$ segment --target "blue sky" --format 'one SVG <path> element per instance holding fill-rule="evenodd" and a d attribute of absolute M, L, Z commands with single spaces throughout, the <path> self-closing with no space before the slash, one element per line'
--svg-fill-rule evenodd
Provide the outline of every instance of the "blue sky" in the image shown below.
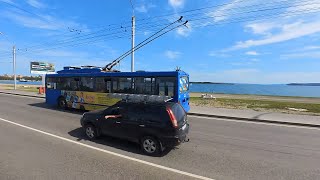
<path fill-rule="evenodd" d="M 221 0 L 217 1 L 201 0 L 132 0 L 136 22 L 136 44 L 140 42 L 169 23 L 178 19 L 180 15 L 184 16 L 183 20 L 189 20 L 188 27 L 180 27 L 145 46 L 135 53 L 136 65 L 136 70 L 162 71 L 173 70 L 178 66 L 183 70 L 189 73 L 192 81 L 203 81 L 269 84 L 295 82 L 320 82 L 320 2 L 316 0 L 273 0 L 269 1 L 257 0 Z M 65 1 L 41 0 L 0 0 L 0 74 L 12 74 L 12 47 L 15 43 L 17 50 L 17 73 L 29 75 L 29 61 L 41 61 L 54 63 L 57 70 L 69 65 L 75 66 L 90 65 L 103 66 L 131 48 L 131 18 L 133 11 L 129 0 L 84 0 L 80 1 L 72 0 Z M 130 71 L 130 55 L 115 68 L 124 71 Z"/>

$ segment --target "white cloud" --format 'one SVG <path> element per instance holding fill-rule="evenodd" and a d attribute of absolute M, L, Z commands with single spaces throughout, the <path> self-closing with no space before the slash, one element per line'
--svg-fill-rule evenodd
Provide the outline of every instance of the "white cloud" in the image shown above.
<path fill-rule="evenodd" d="M 288 59 L 302 58 L 305 59 L 309 58 L 310 59 L 319 59 L 320 57 L 320 52 L 318 51 L 310 51 L 308 52 L 294 53 L 281 55 L 281 58 Z"/>
<path fill-rule="evenodd" d="M 261 37 L 257 39 L 251 39 L 243 41 L 237 42 L 235 45 L 225 51 L 253 47 L 266 45 L 283 42 L 307 36 L 315 35 L 315 34 L 320 32 L 320 25 L 319 14 L 310 14 L 310 8 L 314 8 L 319 9 L 320 5 L 318 0 L 313 0 L 306 2 L 295 0 L 292 1 L 288 2 L 289 7 L 285 9 L 280 15 L 270 20 L 264 20 L 263 22 L 255 23 L 249 23 L 245 26 L 245 30 L 251 32 L 256 35 L 261 35 Z M 295 14 L 288 16 L 289 13 L 300 11 L 300 14 Z M 318 12 L 316 11 L 311 11 L 312 12 Z"/>
<path fill-rule="evenodd" d="M 214 22 L 216 22 L 224 20 L 228 18 L 230 9 L 232 9 L 238 6 L 240 4 L 238 3 L 242 1 L 243 0 L 233 0 L 233 1 L 227 4 L 216 9 L 215 9 L 209 13 L 207 15 L 213 18 Z"/>
<path fill-rule="evenodd" d="M 252 62 L 260 62 L 260 59 L 254 58 L 249 60 Z"/>
<path fill-rule="evenodd" d="M 187 26 L 182 26 L 178 28 L 177 27 L 176 33 L 181 36 L 186 37 L 187 37 L 191 34 L 192 30 L 192 26 L 190 22 L 189 22 L 185 25 Z"/>
<path fill-rule="evenodd" d="M 254 56 L 260 55 L 258 52 L 254 51 L 249 51 L 244 54 Z"/>
<path fill-rule="evenodd" d="M 68 57 L 70 58 L 71 57 L 75 58 L 73 57 L 79 57 L 77 58 L 82 57 L 82 58 L 86 57 L 89 57 L 89 54 L 85 52 L 65 51 L 67 50 L 42 50 L 40 51 L 36 52 L 37 56 L 50 57 L 61 57 L 59 58 Z"/>
<path fill-rule="evenodd" d="M 185 37 L 189 36 L 189 32 L 186 28 L 185 30 L 185 27 L 179 27 L 176 32 L 177 32 L 177 34 Z"/>
<path fill-rule="evenodd" d="M 144 3 L 136 7 L 135 8 L 136 11 L 142 13 L 146 13 L 152 8 L 157 7 L 153 4 L 149 3 L 149 4 Z"/>
<path fill-rule="evenodd" d="M 286 24 L 282 25 L 280 32 L 272 35 L 267 36 L 259 40 L 252 40 L 242 41 L 235 44 L 231 49 L 231 50 L 245 48 L 253 47 L 258 46 L 265 45 L 282 42 L 302 37 L 314 34 L 320 32 L 320 22 L 318 19 L 317 21 L 304 23 L 300 22 L 298 22 L 291 24 Z"/>
<path fill-rule="evenodd" d="M 146 36 L 151 34 L 151 32 L 149 31 L 145 31 L 142 33 Z"/>
<path fill-rule="evenodd" d="M 307 46 L 302 49 L 306 50 L 313 50 L 320 49 L 320 46 Z"/>
<path fill-rule="evenodd" d="M 251 5 L 256 2 L 262 3 L 258 1 L 260 0 L 249 0 L 251 1 L 245 0 L 232 0 L 232 1 L 227 3 L 224 5 L 220 6 L 217 8 L 213 8 L 209 13 L 205 13 L 207 16 L 212 17 L 214 22 L 219 22 L 231 18 L 237 14 L 238 11 L 238 13 L 244 10 L 243 6 L 244 7 Z M 237 16 L 239 16 L 238 14 Z"/>
<path fill-rule="evenodd" d="M 225 58 L 226 57 L 230 57 L 231 55 L 221 52 L 216 51 L 212 51 L 210 52 L 209 52 L 208 56 L 216 57 L 220 57 Z"/>
<path fill-rule="evenodd" d="M 277 27 L 281 26 L 272 22 L 265 22 L 263 23 L 254 23 L 246 25 L 246 28 L 250 29 L 250 32 L 251 30 L 254 34 L 263 35 L 270 35 L 270 31 L 276 27 Z"/>
<path fill-rule="evenodd" d="M 11 0 L 0 0 L 0 1 L 11 4 L 16 4 Z"/>
<path fill-rule="evenodd" d="M 176 59 L 180 57 L 181 56 L 181 52 L 177 51 L 174 51 L 168 50 L 165 52 L 165 56 L 170 59 Z"/>
<path fill-rule="evenodd" d="M 318 11 L 318 10 L 320 7 L 319 0 L 310 0 L 306 1 L 293 1 L 293 3 L 292 7 L 287 8 L 286 12 L 294 12 L 299 11 L 297 12 L 310 11 Z"/>
<path fill-rule="evenodd" d="M 38 0 L 27 0 L 27 3 L 32 6 L 39 9 L 44 8 L 47 6 L 45 5 Z"/>
<path fill-rule="evenodd" d="M 146 13 L 148 11 L 145 5 L 143 3 L 143 5 L 136 7 L 135 10 L 141 13 Z"/>
<path fill-rule="evenodd" d="M 171 7 L 176 8 L 180 8 L 184 6 L 185 0 L 168 0 L 168 3 Z"/>
<path fill-rule="evenodd" d="M 84 31 L 88 30 L 87 29 L 85 25 L 82 25 L 72 21 L 67 21 L 69 20 L 55 18 L 51 16 L 38 14 L 39 17 L 33 17 L 23 14 L 16 12 L 12 12 L 6 11 L 2 13 L 2 17 L 3 16 L 13 21 L 18 24 L 25 26 L 25 27 L 42 29 L 53 30 L 60 30 L 65 29 L 68 27 L 78 28 Z"/>
<path fill-rule="evenodd" d="M 259 61 L 261 60 L 254 58 L 250 59 L 247 59 L 239 60 L 236 62 L 231 62 L 230 65 L 237 66 L 251 66 L 257 63 L 257 62 L 261 62 Z"/>

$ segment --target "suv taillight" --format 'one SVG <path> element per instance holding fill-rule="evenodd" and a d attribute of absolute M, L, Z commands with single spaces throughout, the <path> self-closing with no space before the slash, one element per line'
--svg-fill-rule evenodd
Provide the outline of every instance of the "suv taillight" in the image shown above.
<path fill-rule="evenodd" d="M 178 123 L 171 109 L 169 108 L 166 109 L 168 113 L 172 124 L 174 128 L 177 128 L 178 127 Z"/>

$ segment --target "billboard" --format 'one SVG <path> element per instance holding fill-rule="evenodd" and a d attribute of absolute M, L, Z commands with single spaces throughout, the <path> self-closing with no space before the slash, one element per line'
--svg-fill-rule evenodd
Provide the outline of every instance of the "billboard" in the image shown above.
<path fill-rule="evenodd" d="M 31 74 L 46 74 L 53 73 L 55 72 L 55 68 L 54 64 L 50 63 L 42 62 L 31 62 L 30 64 L 30 68 Z"/>

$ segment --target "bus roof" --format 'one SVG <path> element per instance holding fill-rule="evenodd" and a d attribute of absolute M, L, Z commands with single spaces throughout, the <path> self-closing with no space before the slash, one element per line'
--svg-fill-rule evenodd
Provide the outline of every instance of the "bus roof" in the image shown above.
<path fill-rule="evenodd" d="M 183 71 L 163 71 L 153 72 L 147 71 L 127 72 L 109 72 L 101 71 L 101 70 L 97 68 L 93 68 L 91 69 L 66 69 L 59 71 L 55 74 L 47 74 L 47 77 L 61 77 L 80 76 L 108 76 L 112 77 L 121 76 L 125 77 L 126 76 L 134 77 L 143 76 L 174 76 L 181 75 L 179 76 L 185 75 L 189 75 Z"/>

